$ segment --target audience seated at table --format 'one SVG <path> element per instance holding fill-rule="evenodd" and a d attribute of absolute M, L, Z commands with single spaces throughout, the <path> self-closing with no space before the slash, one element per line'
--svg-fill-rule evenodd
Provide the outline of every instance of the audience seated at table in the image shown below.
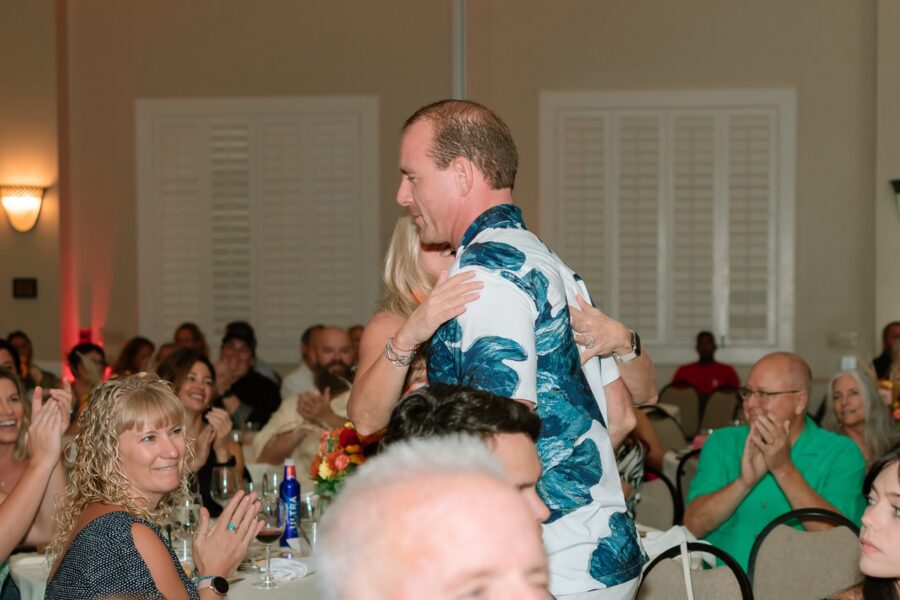
<path fill-rule="evenodd" d="M 808 364 L 797 355 L 779 352 L 766 355 L 752 367 L 748 380 L 748 387 L 741 390 L 745 416 L 749 426 L 727 427 L 714 431 L 707 441 L 701 454 L 697 473 L 690 486 L 684 524 L 696 537 L 705 539 L 728 552 L 746 570 L 753 540 L 772 519 L 793 509 L 815 507 L 839 512 L 858 524 L 864 505 L 860 492 L 865 466 L 861 452 L 849 438 L 819 428 L 806 414 L 812 376 Z M 829 525 L 811 521 L 803 524 L 809 530 L 829 528 Z"/>
<path fill-rule="evenodd" d="M 320 529 L 318 571 L 322 596 L 328 599 L 406 600 L 490 597 L 523 600 L 548 598 L 549 573 L 539 526 L 522 494 L 507 482 L 500 464 L 479 438 L 459 438 L 415 439 L 393 445 L 358 469 L 326 512 Z"/>
<path fill-rule="evenodd" d="M 149 373 L 109 380 L 95 389 L 81 418 L 81 426 L 74 442 L 76 454 L 59 519 L 60 526 L 48 550 L 53 564 L 46 592 L 47 599 L 155 598 L 177 599 L 220 598 L 208 586 L 209 579 L 202 579 L 199 586 L 186 575 L 159 526 L 170 513 L 174 502 L 183 499 L 188 492 L 189 471 L 185 467 L 184 407 L 168 383 Z M 255 518 L 260 505 L 253 494 L 246 496 L 240 490 L 227 506 L 215 526 L 210 526 L 208 511 L 201 509 L 201 520 L 193 542 L 192 555 L 196 575 L 226 577 L 236 568 L 262 524 Z"/>
<path fill-rule="evenodd" d="M 145 337 L 137 336 L 127 341 L 124 345 L 112 367 L 112 376 L 124 376 L 139 373 L 148 370 L 148 366 L 152 359 L 155 348 L 154 343 Z"/>
<path fill-rule="evenodd" d="M 900 445 L 894 447 L 872 465 L 864 482 L 863 491 L 867 504 L 862 520 L 860 535 L 860 557 L 859 568 L 865 577 L 860 584 L 833 596 L 832 600 L 900 600 L 900 506 Z"/>
<path fill-rule="evenodd" d="M 541 431 L 541 419 L 524 404 L 504 397 L 462 386 L 438 383 L 418 390 L 402 399 L 392 412 L 386 432 L 380 444 L 383 449 L 404 440 L 463 434 L 475 436 L 484 442 L 501 463 L 509 483 L 522 492 L 537 521 L 541 523 L 549 517 L 549 510 L 537 493 L 536 486 L 542 472 L 542 468 L 536 445 Z"/>
<path fill-rule="evenodd" d="M 897 433 L 894 427 L 894 423 L 871 378 L 859 371 L 841 371 L 834 376 L 829 383 L 825 403 L 825 411 L 821 425 L 826 429 L 847 436 L 857 444 L 866 461 L 870 462 L 884 454 L 897 440 Z"/>
<path fill-rule="evenodd" d="M 42 403 L 42 389 L 37 387 L 30 398 L 25 396 L 25 387 L 16 373 L 0 366 L 0 532 L 0 598 L 17 597 L 14 583 L 8 576 L 7 557 L 20 544 L 31 546 L 47 544 L 53 534 L 56 509 L 55 498 L 63 491 L 65 481 L 60 459 L 61 437 L 68 425 L 71 403 L 71 393 L 63 390 L 52 390 L 46 403 Z"/>
<path fill-rule="evenodd" d="M 698 361 L 678 367 L 672 380 L 673 383 L 688 383 L 694 386 L 702 396 L 709 396 L 716 388 L 725 386 L 736 387 L 740 386 L 740 380 L 733 366 L 715 361 L 714 357 L 717 347 L 714 335 L 708 331 L 702 331 L 697 334 L 695 348 L 698 354 Z"/>
<path fill-rule="evenodd" d="M 196 476 L 192 480 L 192 491 L 198 491 L 203 499 L 203 504 L 214 518 L 222 512 L 222 507 L 211 498 L 212 471 L 217 466 L 234 467 L 237 473 L 242 473 L 246 481 L 251 477 L 245 470 L 243 453 L 240 445 L 231 439 L 232 423 L 229 415 L 224 409 L 211 406 L 215 389 L 215 372 L 213 366 L 204 355 L 189 349 L 178 349 L 157 367 L 158 376 L 172 384 L 173 390 L 184 406 L 184 433 L 193 450 L 193 457 L 187 467 Z"/>

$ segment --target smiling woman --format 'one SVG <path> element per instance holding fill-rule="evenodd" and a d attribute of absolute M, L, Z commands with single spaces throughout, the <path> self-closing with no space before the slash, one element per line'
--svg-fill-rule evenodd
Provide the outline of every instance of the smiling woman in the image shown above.
<path fill-rule="evenodd" d="M 240 493 L 229 503 L 215 527 L 209 527 L 209 514 L 204 508 L 193 546 L 194 570 L 202 576 L 199 585 L 187 577 L 159 526 L 171 512 L 172 504 L 186 495 L 189 475 L 184 462 L 192 456 L 184 435 L 184 406 L 166 382 L 153 375 L 144 374 L 107 381 L 94 390 L 81 417 L 80 430 L 74 441 L 76 456 L 62 511 L 58 517 L 59 530 L 47 552 L 56 559 L 47 588 L 46 598 L 195 598 L 217 597 L 207 584 L 215 579 L 217 587 L 228 586 L 224 579 L 239 563 L 260 526 L 255 516 L 259 506 L 253 494 L 246 496 Z"/>

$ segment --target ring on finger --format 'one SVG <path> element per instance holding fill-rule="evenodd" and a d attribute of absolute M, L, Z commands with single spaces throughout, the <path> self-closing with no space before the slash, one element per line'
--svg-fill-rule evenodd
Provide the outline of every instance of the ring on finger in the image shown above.
<path fill-rule="evenodd" d="M 227 526 L 227 529 L 230 531 L 235 532 L 237 531 L 237 527 L 234 523 L 230 522 L 229 522 Z"/>
<path fill-rule="evenodd" d="M 584 344 L 585 348 L 586 348 L 590 349 L 594 347 L 595 342 L 594 338 L 590 335 L 588 335 L 587 339 Z"/>

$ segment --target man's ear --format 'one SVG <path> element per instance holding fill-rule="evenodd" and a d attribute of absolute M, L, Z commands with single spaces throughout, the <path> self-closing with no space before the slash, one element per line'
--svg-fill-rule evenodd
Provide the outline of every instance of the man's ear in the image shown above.
<path fill-rule="evenodd" d="M 798 394 L 800 397 L 795 407 L 795 415 L 801 415 L 806 412 L 808 406 L 809 398 L 809 393 L 805 390 Z"/>
<path fill-rule="evenodd" d="M 472 162 L 468 158 L 462 157 L 457 157 L 450 163 L 449 168 L 454 177 L 458 193 L 462 197 L 467 196 L 471 190 L 474 184 L 475 172 L 475 168 Z"/>

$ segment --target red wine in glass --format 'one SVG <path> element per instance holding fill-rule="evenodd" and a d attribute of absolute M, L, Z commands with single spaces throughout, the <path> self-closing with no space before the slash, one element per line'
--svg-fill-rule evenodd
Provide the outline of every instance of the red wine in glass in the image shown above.
<path fill-rule="evenodd" d="M 259 541 L 264 544 L 271 544 L 278 540 L 282 533 L 283 533 L 283 529 L 264 528 L 257 533 L 256 538 Z"/>

